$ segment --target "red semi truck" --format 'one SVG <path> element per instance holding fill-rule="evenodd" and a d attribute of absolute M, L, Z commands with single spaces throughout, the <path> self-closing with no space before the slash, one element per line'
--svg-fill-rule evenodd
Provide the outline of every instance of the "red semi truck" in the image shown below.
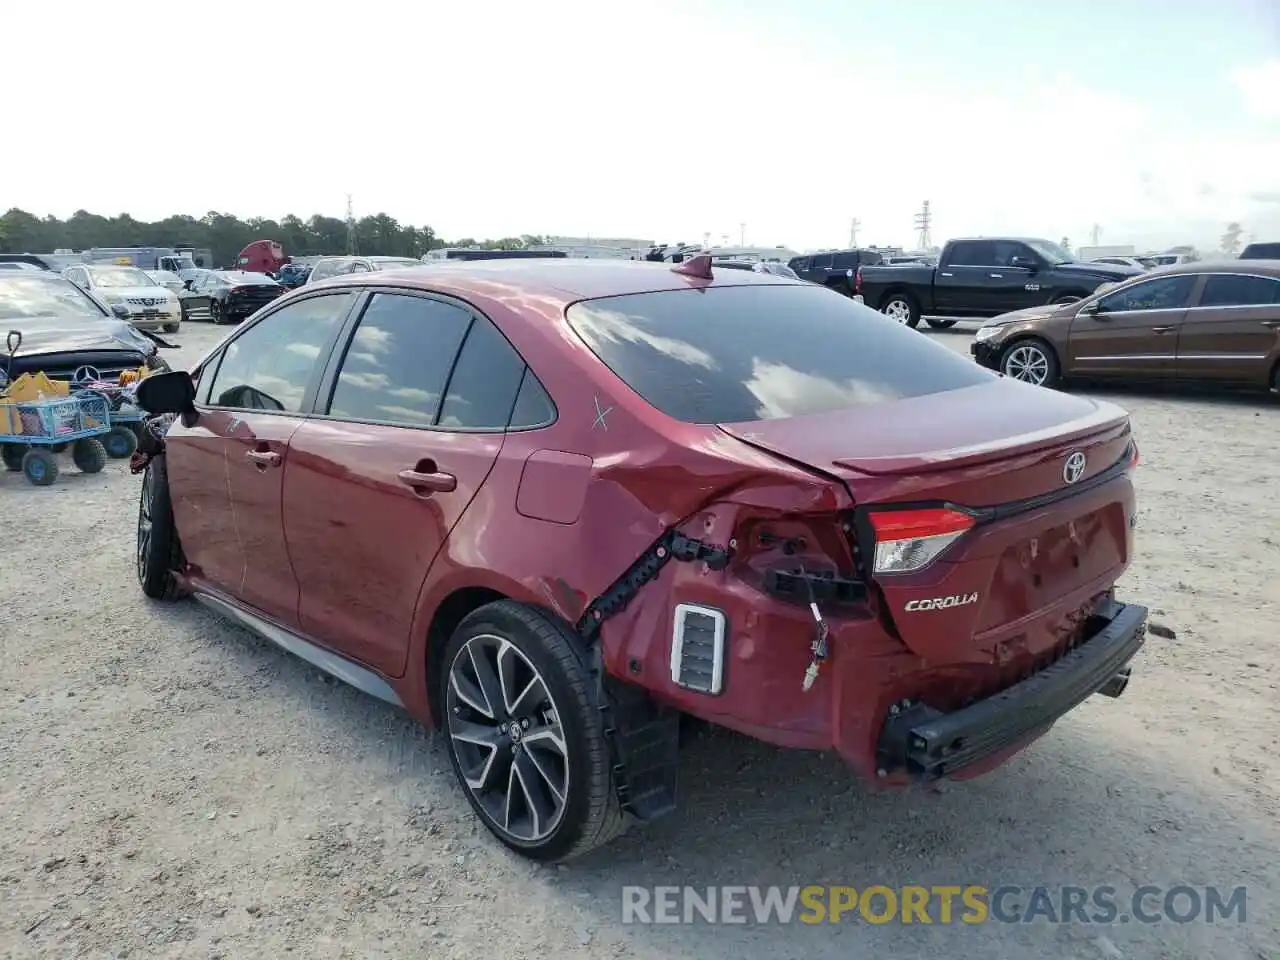
<path fill-rule="evenodd" d="M 284 264 L 289 262 L 289 258 L 285 256 L 282 246 L 274 240 L 257 240 L 247 245 L 239 254 L 236 261 L 235 270 L 268 274 L 276 274 Z"/>

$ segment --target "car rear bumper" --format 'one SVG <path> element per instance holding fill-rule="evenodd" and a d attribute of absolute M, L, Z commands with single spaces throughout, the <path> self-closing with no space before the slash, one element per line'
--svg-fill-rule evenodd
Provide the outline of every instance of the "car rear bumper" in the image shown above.
<path fill-rule="evenodd" d="M 1128 681 L 1128 664 L 1145 641 L 1147 608 L 1133 604 L 1123 604 L 1107 598 L 1087 622 L 1082 642 L 1055 662 L 1010 687 L 959 710 L 945 713 L 918 702 L 897 709 L 882 729 L 877 749 L 878 770 L 886 774 L 903 771 L 915 778 L 932 779 L 955 774 L 991 758 L 1004 756 L 1048 730 L 1058 719 L 1093 694 L 1103 692 L 1117 697 Z"/>
<path fill-rule="evenodd" d="M 978 364 L 988 369 L 999 370 L 999 351 L 987 343 L 975 342 L 970 345 L 970 353 Z"/>

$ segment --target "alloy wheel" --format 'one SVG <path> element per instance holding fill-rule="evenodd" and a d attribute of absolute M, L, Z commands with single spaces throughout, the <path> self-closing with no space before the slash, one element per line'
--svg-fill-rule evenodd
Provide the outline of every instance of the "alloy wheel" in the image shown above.
<path fill-rule="evenodd" d="M 910 305 L 904 300 L 895 299 L 889 302 L 883 310 L 884 314 L 902 325 L 910 323 L 912 313 Z"/>
<path fill-rule="evenodd" d="M 153 470 L 147 469 L 144 474 L 140 497 L 137 536 L 137 570 L 140 580 L 145 580 L 147 559 L 149 555 L 153 529 L 152 506 L 154 487 Z"/>
<path fill-rule="evenodd" d="M 542 675 L 522 651 L 505 638 L 482 633 L 465 641 L 450 665 L 446 698 L 446 723 L 450 744 L 465 784 L 480 810 L 496 829 L 518 843 L 538 843 L 555 831 L 564 816 L 569 790 L 568 752 L 559 712 Z"/>
<path fill-rule="evenodd" d="M 1043 386 L 1048 377 L 1050 366 L 1048 358 L 1040 347 L 1029 344 L 1015 346 L 1004 361 L 1004 373 L 1012 379 Z"/>

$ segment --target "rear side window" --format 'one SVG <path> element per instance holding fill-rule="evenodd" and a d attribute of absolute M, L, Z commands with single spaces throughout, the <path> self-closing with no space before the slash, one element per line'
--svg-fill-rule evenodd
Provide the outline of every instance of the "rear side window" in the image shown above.
<path fill-rule="evenodd" d="M 637 294 L 579 302 L 566 311 L 568 322 L 600 360 L 650 404 L 674 419 L 695 423 L 737 422 L 774 419 L 867 406 L 953 390 L 990 381 L 994 375 L 925 336 L 849 299 L 814 285 L 753 285 Z"/>
<path fill-rule="evenodd" d="M 1233 306 L 1263 306 L 1280 304 L 1280 281 L 1266 277 L 1243 275 L 1220 274 L 1208 277 L 1198 306 L 1228 307 Z"/>
<path fill-rule="evenodd" d="M 444 429 L 504 429 L 509 422 L 524 373 L 524 361 L 504 337 L 487 319 L 476 317 L 468 333 L 449 381 L 438 424 Z"/>
<path fill-rule="evenodd" d="M 455 306 L 424 297 L 379 293 L 374 295 L 362 316 L 346 352 L 335 383 L 328 414 L 344 420 L 377 422 L 410 426 L 431 426 L 435 420 L 448 375 L 471 321 L 471 313 Z"/>

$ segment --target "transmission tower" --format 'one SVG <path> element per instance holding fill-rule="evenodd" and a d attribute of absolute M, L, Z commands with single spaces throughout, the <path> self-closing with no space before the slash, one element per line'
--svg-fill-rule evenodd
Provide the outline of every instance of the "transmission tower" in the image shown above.
<path fill-rule="evenodd" d="M 851 219 L 850 228 L 849 245 L 850 249 L 857 249 L 857 233 L 861 223 L 857 217 Z"/>
<path fill-rule="evenodd" d="M 925 251 L 931 248 L 931 238 L 930 234 L 931 218 L 930 202 L 925 200 L 920 211 L 915 215 L 914 221 L 918 236 L 917 246 L 919 250 Z"/>
<path fill-rule="evenodd" d="M 1091 231 L 1091 244 L 1098 247 L 1102 229 L 1100 225 L 1094 224 Z"/>
<path fill-rule="evenodd" d="M 352 195 L 347 193 L 346 221 L 347 239 L 347 251 L 348 255 L 354 255 L 358 253 L 356 223 L 353 211 Z"/>

